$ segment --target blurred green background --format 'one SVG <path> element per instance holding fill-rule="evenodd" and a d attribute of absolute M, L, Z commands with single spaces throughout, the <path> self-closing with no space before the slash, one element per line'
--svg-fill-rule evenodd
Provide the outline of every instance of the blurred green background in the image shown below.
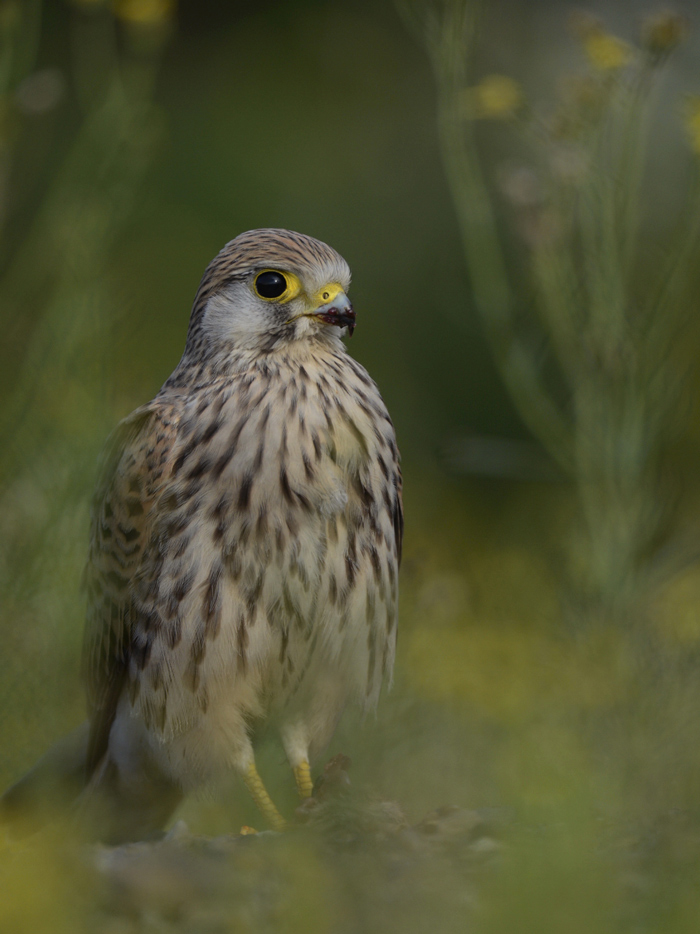
<path fill-rule="evenodd" d="M 390 2 L 194 2 L 71 3 L 1 1 L 0 128 L 0 645 L 0 786 L 9 783 L 84 715 L 79 666 L 84 607 L 79 584 L 86 548 L 90 496 L 100 447 L 115 422 L 156 393 L 181 355 L 192 298 L 206 264 L 235 234 L 254 227 L 285 226 L 328 241 L 350 262 L 358 327 L 349 349 L 377 381 L 395 422 L 405 473 L 406 534 L 396 683 L 373 719 L 349 713 L 329 750 L 353 756 L 352 780 L 399 804 L 413 823 L 441 804 L 501 809 L 508 815 L 507 856 L 474 884 L 473 870 L 433 871 L 403 893 L 412 911 L 371 915 L 376 882 L 369 860 L 331 871 L 345 914 L 333 903 L 280 921 L 280 930 L 464 930 L 467 922 L 488 931 L 695 931 L 700 907 L 694 876 L 700 856 L 700 572 L 697 567 L 700 429 L 696 408 L 699 274 L 695 250 L 678 320 L 668 324 L 665 372 L 685 375 L 674 407 L 682 416 L 669 437 L 652 437 L 659 470 L 638 490 L 650 512 L 664 514 L 652 529 L 649 564 L 638 566 L 624 612 L 582 601 L 573 581 L 589 553 L 575 549 L 580 507 L 576 481 L 559 474 L 501 379 L 475 305 L 455 208 L 441 161 L 435 85 L 425 49 Z M 683 94 L 700 92 L 700 33 L 691 29 L 667 68 L 648 127 L 649 163 L 639 194 L 643 217 L 634 295 L 650 288 L 693 184 L 693 156 L 683 128 Z M 533 107 L 547 110 L 570 75 L 590 70 L 566 2 L 500 0 L 487 4 L 472 79 L 503 72 L 519 82 Z M 528 160 L 522 135 L 508 121 L 476 127 L 508 270 L 515 274 L 516 313 L 527 325 L 533 302 L 525 238 L 499 182 Z M 181 809 L 192 829 L 216 835 L 260 822 L 243 790 L 233 783 Z M 69 880 L 60 878 L 50 907 L 36 904 L 29 883 L 0 909 L 1 930 L 37 930 L 57 904 L 73 906 Z M 588 3 L 611 32 L 634 44 L 650 3 Z M 270 741 L 260 752 L 259 769 L 288 812 L 295 802 L 279 749 Z M 564 405 L 567 387 L 548 367 L 546 326 L 532 350 Z M 653 409 L 657 383 L 635 385 L 637 397 Z M 476 883 L 481 906 L 475 917 L 461 896 Z M 88 923 L 78 909 L 65 928 Z M 698 23 L 697 3 L 680 10 Z M 652 572 L 671 553 L 670 571 Z M 314 871 L 300 883 L 314 889 Z"/>

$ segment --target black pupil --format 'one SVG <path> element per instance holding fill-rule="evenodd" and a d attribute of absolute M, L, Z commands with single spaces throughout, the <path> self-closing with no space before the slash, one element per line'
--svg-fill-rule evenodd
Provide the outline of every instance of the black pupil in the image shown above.
<path fill-rule="evenodd" d="M 275 298 L 280 296 L 286 291 L 287 285 L 286 279 L 282 274 L 272 271 L 268 271 L 260 274 L 256 280 L 256 287 L 258 292 L 262 297 L 269 298 Z"/>

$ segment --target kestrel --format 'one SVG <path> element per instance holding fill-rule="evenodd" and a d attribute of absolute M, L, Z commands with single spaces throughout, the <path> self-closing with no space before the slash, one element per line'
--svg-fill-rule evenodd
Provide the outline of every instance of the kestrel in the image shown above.
<path fill-rule="evenodd" d="M 133 839 L 161 829 L 184 794 L 231 768 L 242 776 L 259 808 L 275 829 L 285 825 L 257 773 L 253 754 L 256 731 L 264 724 L 278 732 L 302 797 L 312 794 L 310 763 L 327 744 L 348 701 L 373 707 L 393 668 L 397 627 L 398 574 L 403 526 L 399 457 L 392 423 L 375 383 L 347 351 L 342 338 L 354 330 L 355 313 L 347 296 L 351 271 L 342 257 L 325 243 L 288 230 L 262 229 L 243 233 L 226 245 L 206 270 L 194 301 L 183 357 L 156 397 L 122 421 L 109 439 L 94 500 L 86 583 L 88 606 L 83 654 L 89 716 L 84 799 L 109 803 L 108 838 Z"/>

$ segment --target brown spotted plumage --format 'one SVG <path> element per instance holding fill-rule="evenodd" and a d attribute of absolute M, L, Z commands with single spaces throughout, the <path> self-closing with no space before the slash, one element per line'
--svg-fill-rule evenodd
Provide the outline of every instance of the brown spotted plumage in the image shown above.
<path fill-rule="evenodd" d="M 353 700 L 372 707 L 392 670 L 396 636 L 399 562 L 403 527 L 399 460 L 392 423 L 375 384 L 342 344 L 343 329 L 354 325 L 354 314 L 346 296 L 350 275 L 346 262 L 326 244 L 295 232 L 269 229 L 246 232 L 227 245 L 206 270 L 194 302 L 184 356 L 155 399 L 121 422 L 109 442 L 95 498 L 87 576 L 88 610 L 84 658 L 90 717 L 87 763 L 92 789 L 109 788 L 124 810 L 137 814 L 111 836 L 137 836 L 161 825 L 183 793 L 230 767 L 239 771 L 274 824 L 279 817 L 255 774 L 252 743 L 257 726 L 264 721 L 277 729 L 302 791 L 309 793 L 308 763 L 327 744 L 345 705 Z M 288 289 L 279 297 L 267 295 L 284 285 Z"/>

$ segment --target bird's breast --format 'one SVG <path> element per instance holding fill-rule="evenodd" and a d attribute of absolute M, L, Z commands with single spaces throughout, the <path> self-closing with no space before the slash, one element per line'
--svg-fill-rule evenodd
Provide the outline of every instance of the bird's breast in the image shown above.
<path fill-rule="evenodd" d="M 343 375 L 323 373 L 309 363 L 292 368 L 280 368 L 272 374 L 245 374 L 191 398 L 181 419 L 177 446 L 173 453 L 168 492 L 179 500 L 191 500 L 207 491 L 220 497 L 219 513 L 231 510 L 259 518 L 265 514 L 297 508 L 308 513 L 336 514 L 347 507 L 349 487 L 366 466 L 378 461 L 388 441 L 377 427 L 390 428 L 381 400 L 375 390 L 373 399 L 348 370 Z"/>
<path fill-rule="evenodd" d="M 142 599 L 142 616 L 159 620 L 150 663 L 151 679 L 169 693 L 168 708 L 175 724 L 187 722 L 197 704 L 205 708 L 216 691 L 247 688 L 257 696 L 292 693 L 314 658 L 341 667 L 358 693 L 375 699 L 384 673 L 391 670 L 395 632 L 398 560 L 392 506 L 396 499 L 398 469 L 392 425 L 372 381 L 333 358 L 325 372 L 308 364 L 240 376 L 202 390 L 188 398 L 180 413 L 178 436 L 170 456 L 170 466 L 157 503 L 152 547 L 160 551 L 156 573 Z"/>

